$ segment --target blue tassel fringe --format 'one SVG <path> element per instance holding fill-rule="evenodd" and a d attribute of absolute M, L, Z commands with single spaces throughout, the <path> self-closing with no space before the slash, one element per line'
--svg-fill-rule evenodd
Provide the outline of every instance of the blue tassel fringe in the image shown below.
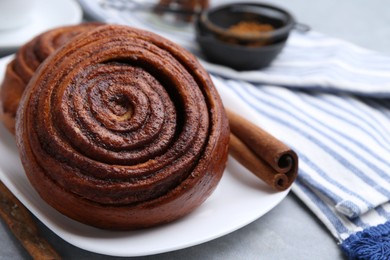
<path fill-rule="evenodd" d="M 362 260 L 360 259 L 379 260 L 390 260 L 390 221 L 383 224 L 373 227 L 364 230 L 350 236 L 342 242 L 341 247 L 344 253 L 347 255 L 348 259 L 354 259 Z"/>

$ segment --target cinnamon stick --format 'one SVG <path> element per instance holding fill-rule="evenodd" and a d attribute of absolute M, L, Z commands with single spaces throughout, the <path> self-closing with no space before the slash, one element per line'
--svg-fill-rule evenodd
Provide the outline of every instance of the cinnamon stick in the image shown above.
<path fill-rule="evenodd" d="M 298 165 L 298 155 L 286 145 L 266 131 L 233 112 L 226 109 L 228 115 L 231 133 L 230 137 L 229 150 L 230 154 L 240 163 L 258 177 L 275 189 L 280 191 L 285 190 L 291 186 L 297 175 Z"/>
<path fill-rule="evenodd" d="M 0 180 L 0 215 L 15 236 L 22 244 L 25 249 L 26 249 L 33 259 L 61 259 L 60 255 L 58 254 L 46 240 L 39 235 L 38 229 L 30 213 L 12 193 L 8 190 L 4 184 Z"/>

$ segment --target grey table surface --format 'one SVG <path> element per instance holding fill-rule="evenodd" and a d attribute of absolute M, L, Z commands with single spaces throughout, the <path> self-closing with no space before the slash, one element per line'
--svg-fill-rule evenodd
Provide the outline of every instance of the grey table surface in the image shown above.
<path fill-rule="evenodd" d="M 131 258 L 132 259 L 281 259 L 343 259 L 343 256 L 334 238 L 322 224 L 294 194 L 290 193 L 282 202 L 264 216 L 250 224 L 234 232 L 209 242 L 181 250 L 157 255 Z M 300 0 L 273 0 L 268 2 L 276 4 L 291 11 L 299 22 L 309 25 L 314 30 L 336 37 L 347 40 L 363 47 L 378 51 L 390 56 L 390 1 L 386 0 L 369 1 L 365 0 L 318 0 L 314 1 Z M 42 235 L 54 245 L 64 259 L 123 259 L 100 255 L 85 251 L 71 245 L 57 236 L 37 220 Z M 0 221 L 0 259 L 29 259 L 28 255 L 2 221 Z"/>

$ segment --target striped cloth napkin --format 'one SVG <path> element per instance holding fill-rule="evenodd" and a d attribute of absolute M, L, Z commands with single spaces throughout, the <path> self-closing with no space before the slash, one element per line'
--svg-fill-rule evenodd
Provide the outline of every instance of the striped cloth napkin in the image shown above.
<path fill-rule="evenodd" d="M 250 119 L 290 146 L 298 153 L 300 161 L 298 178 L 291 189 L 314 213 L 339 241 L 342 249 L 350 259 L 389 259 L 390 255 L 390 81 L 390 58 L 343 41 L 314 32 L 302 33 L 293 31 L 285 48 L 270 67 L 262 70 L 240 72 L 202 60 L 203 64 L 211 74 L 225 105 L 243 115 L 256 115 Z M 180 44 L 202 59 L 202 55 L 195 43 L 192 28 L 178 27 L 174 28 L 156 21 L 156 17 L 140 12 L 128 12 L 132 7 L 119 0 L 79 0 L 87 13 L 96 19 L 107 22 L 125 24 L 156 32 Z"/>

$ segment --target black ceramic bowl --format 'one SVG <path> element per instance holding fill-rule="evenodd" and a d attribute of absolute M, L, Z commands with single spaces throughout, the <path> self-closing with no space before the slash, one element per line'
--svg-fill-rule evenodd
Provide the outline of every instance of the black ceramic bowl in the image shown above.
<path fill-rule="evenodd" d="M 290 32 L 295 24 L 294 18 L 286 11 L 280 8 L 266 4 L 256 3 L 233 3 L 212 8 L 202 13 L 195 24 L 197 41 L 207 59 L 212 62 L 225 65 L 233 68 L 237 70 L 251 70 L 266 67 L 280 52 L 284 46 Z M 260 24 L 270 24 L 275 28 L 271 32 L 263 33 L 249 34 L 234 33 L 229 30 L 230 27 L 243 21 L 247 21 L 256 22 Z"/>
<path fill-rule="evenodd" d="M 267 4 L 245 2 L 247 3 L 235 3 L 218 6 L 207 10 L 200 15 L 200 21 L 208 30 L 218 37 L 238 40 L 244 42 L 248 42 L 252 43 L 261 41 L 262 42 L 266 41 L 269 43 L 278 42 L 287 38 L 289 33 L 293 27 L 295 23 L 294 19 L 290 13 L 285 10 L 275 6 Z M 249 34 L 239 33 L 229 30 L 231 27 L 243 21 L 250 22 L 255 22 L 261 24 L 266 24 L 271 25 L 274 29 L 269 32 L 260 32 Z"/>

